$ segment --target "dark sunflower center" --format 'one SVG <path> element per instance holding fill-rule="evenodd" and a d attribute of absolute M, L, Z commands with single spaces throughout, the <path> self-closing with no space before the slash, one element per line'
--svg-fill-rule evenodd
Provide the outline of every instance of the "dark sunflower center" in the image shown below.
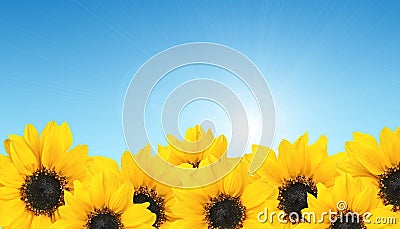
<path fill-rule="evenodd" d="M 314 183 L 311 179 L 307 179 L 304 177 L 299 177 L 294 180 L 287 181 L 284 185 L 279 188 L 279 195 L 278 199 L 280 202 L 278 206 L 279 209 L 283 210 L 286 214 L 290 215 L 296 219 L 292 220 L 302 220 L 301 214 L 301 210 L 308 207 L 307 197 L 307 193 L 309 193 L 316 197 L 317 197 L 317 191 L 316 187 Z"/>
<path fill-rule="evenodd" d="M 229 228 L 233 228 L 239 223 L 242 216 L 242 213 L 237 203 L 233 200 L 224 200 L 222 201 L 214 204 L 214 205 L 210 210 L 210 219 L 212 223 L 215 227 Z"/>
<path fill-rule="evenodd" d="M 199 168 L 199 165 L 201 161 L 200 160 L 193 162 L 189 162 L 189 164 L 191 164 L 193 168 Z"/>
<path fill-rule="evenodd" d="M 64 205 L 64 189 L 68 190 L 66 187 L 66 178 L 58 176 L 56 172 L 45 169 L 37 170 L 32 176 L 27 176 L 24 183 L 21 188 L 22 195 L 21 199 L 25 201 L 27 209 L 31 210 L 37 215 L 43 214 L 50 215 L 56 211 L 58 207 Z"/>
<path fill-rule="evenodd" d="M 156 215 L 156 220 L 154 224 L 153 223 L 153 227 L 159 228 L 162 223 L 166 221 L 165 209 L 164 204 L 164 199 L 158 196 L 157 192 L 151 189 L 150 190 L 146 187 L 142 187 L 138 189 L 140 190 L 135 191 L 135 193 L 133 197 L 133 203 L 137 203 L 138 204 L 142 203 L 149 202 L 150 206 L 149 204 L 148 210 L 149 210 Z"/>
<path fill-rule="evenodd" d="M 99 214 L 97 215 L 91 220 L 89 228 L 92 229 L 118 229 L 119 227 L 118 221 L 115 217 L 110 214 L 106 213 L 108 214 Z"/>
<path fill-rule="evenodd" d="M 399 196 L 400 190 L 400 171 L 399 166 L 396 166 L 396 167 L 389 169 L 383 174 L 380 176 L 380 180 L 379 183 L 380 189 L 379 196 L 382 198 L 385 205 L 394 205 L 393 208 L 394 211 L 400 210 L 400 194 Z"/>
<path fill-rule="evenodd" d="M 362 229 L 362 225 L 361 227 L 360 223 L 343 222 L 335 222 L 332 228 L 335 229 Z"/>
<path fill-rule="evenodd" d="M 238 197 L 231 197 L 227 195 L 222 194 L 217 197 L 210 200 L 212 201 L 205 206 L 206 212 L 206 220 L 208 224 L 209 228 L 233 229 L 242 228 L 243 226 L 243 222 L 246 216 L 245 215 L 246 208 L 242 205 Z"/>
<path fill-rule="evenodd" d="M 121 222 L 120 215 L 115 213 L 114 212 L 107 208 L 102 208 L 104 209 L 96 209 L 88 215 L 88 219 L 86 224 L 86 228 L 91 229 L 119 229 L 123 228 L 123 226 Z"/>
<path fill-rule="evenodd" d="M 336 219 L 336 221 L 332 223 L 329 229 L 362 229 L 366 228 L 361 221 L 361 219 L 356 217 L 355 216 L 351 214 L 349 215 L 345 214 Z"/>

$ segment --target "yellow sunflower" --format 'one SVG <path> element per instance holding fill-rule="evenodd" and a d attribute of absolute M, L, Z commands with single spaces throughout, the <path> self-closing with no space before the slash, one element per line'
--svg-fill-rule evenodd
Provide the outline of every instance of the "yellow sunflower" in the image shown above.
<path fill-rule="evenodd" d="M 176 203 L 173 208 L 174 213 L 180 218 L 172 224 L 172 228 L 215 229 L 234 229 L 245 228 L 249 229 L 258 228 L 273 228 L 267 223 L 260 223 L 257 215 L 265 210 L 267 197 L 271 194 L 272 190 L 269 185 L 263 182 L 256 182 L 249 184 L 246 167 L 240 162 L 233 171 L 216 183 L 201 188 L 191 189 L 174 189 L 174 194 L 176 198 Z"/>
<path fill-rule="evenodd" d="M 317 196 L 318 192 L 317 183 L 321 182 L 327 186 L 332 186 L 337 175 L 339 175 L 335 168 L 337 162 L 343 158 L 343 154 L 337 154 L 333 156 L 328 156 L 327 149 L 327 137 L 321 136 L 313 145 L 308 145 L 308 135 L 307 133 L 302 136 L 293 144 L 285 140 L 281 142 L 278 148 L 279 154 L 277 159 L 275 152 L 268 148 L 254 145 L 253 150 L 257 149 L 270 152 L 261 153 L 264 155 L 268 155 L 261 167 L 255 172 L 255 177 L 262 181 L 266 182 L 273 186 L 274 192 L 272 200 L 268 201 L 268 209 L 274 212 L 278 215 L 284 215 L 288 223 L 285 224 L 273 222 L 275 228 L 291 228 L 299 222 L 288 217 L 292 214 L 301 215 L 301 210 L 308 206 L 307 197 L 307 193 Z M 249 160 L 249 155 L 244 158 Z"/>
<path fill-rule="evenodd" d="M 85 180 L 88 174 L 86 170 L 87 156 L 88 150 L 87 146 L 80 145 L 70 150 L 72 143 L 72 136 L 68 124 L 64 123 L 59 126 L 54 122 L 49 122 L 40 135 L 33 125 L 30 124 L 26 126 L 23 136 L 11 135 L 4 143 L 8 156 L 0 155 L 0 184 L 3 184 L 0 188 L 0 225 L 4 228 L 48 228 L 52 222 L 59 218 L 58 208 L 64 204 L 64 195 L 69 191 L 74 189 L 73 180 Z"/>
<path fill-rule="evenodd" d="M 380 146 L 377 142 L 374 137 L 367 134 L 359 133 L 353 133 L 354 140 L 347 142 L 345 147 L 348 158 L 348 160 L 342 163 L 338 164 L 338 168 L 356 177 L 364 177 L 368 179 L 379 188 L 378 195 L 385 205 L 393 205 L 392 210 L 400 215 L 400 128 L 394 131 L 393 131 L 388 128 L 384 128 L 381 132 L 380 137 Z"/>
<path fill-rule="evenodd" d="M 158 154 L 165 160 L 174 165 L 187 168 L 196 168 L 201 167 L 215 161 L 219 158 L 226 153 L 227 147 L 227 141 L 224 135 L 215 138 L 210 130 L 206 132 L 200 125 L 196 125 L 196 126 L 187 130 L 184 141 L 177 140 L 174 136 L 170 135 L 167 136 L 168 140 L 168 146 L 158 146 Z"/>
<path fill-rule="evenodd" d="M 121 229 L 147 228 L 153 228 L 151 225 L 155 222 L 156 216 L 146 209 L 150 203 L 138 204 L 133 204 L 131 198 L 134 191 L 132 185 L 128 182 L 123 182 L 117 174 L 99 173 L 94 175 L 90 183 L 86 185 L 78 181 L 74 181 L 75 190 L 74 195 L 68 192 L 65 196 L 66 204 L 59 208 L 61 219 L 54 223 L 50 228 L 66 228 L 75 229 L 80 228 L 84 229 L 103 228 Z"/>
<path fill-rule="evenodd" d="M 376 195 L 376 188 L 360 178 L 354 178 L 347 174 L 337 178 L 333 187 L 329 189 L 321 183 L 317 184 L 318 190 L 318 197 L 308 194 L 309 207 L 302 210 L 302 212 L 305 219 L 305 223 L 300 224 L 295 229 L 308 228 L 341 229 L 345 228 L 352 229 L 364 229 L 387 228 L 395 224 L 395 218 L 393 213 L 382 205 Z"/>
<path fill-rule="evenodd" d="M 121 176 L 121 172 L 119 166 L 116 161 L 110 158 L 102 156 L 91 156 L 88 165 L 88 170 L 91 175 L 94 175 L 98 173 L 112 173 Z"/>
<path fill-rule="evenodd" d="M 132 203 L 143 203 L 147 202 L 151 204 L 147 208 L 156 215 L 156 220 L 153 225 L 156 228 L 166 229 L 170 227 L 175 218 L 171 208 L 175 200 L 171 188 L 155 180 L 149 175 L 142 171 L 135 160 L 140 161 L 142 166 L 146 166 L 154 172 L 158 178 L 163 172 L 162 167 L 155 166 L 157 163 L 152 164 L 151 151 L 150 146 L 147 146 L 134 156 L 129 152 L 124 153 L 121 160 L 122 176 L 133 184 L 134 188 L 134 193 L 130 196 Z M 170 175 L 165 172 L 166 177 Z"/>

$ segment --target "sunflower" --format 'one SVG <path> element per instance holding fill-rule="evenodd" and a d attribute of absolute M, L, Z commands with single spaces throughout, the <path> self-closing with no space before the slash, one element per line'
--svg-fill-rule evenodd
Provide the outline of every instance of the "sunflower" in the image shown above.
<path fill-rule="evenodd" d="M 59 126 L 54 122 L 49 122 L 44 129 L 40 136 L 38 132 L 33 125 L 29 124 L 25 128 L 23 136 L 11 135 L 4 143 L 7 154 L 7 156 L 0 155 L 0 192 L 0 225 L 4 228 L 46 228 L 59 217 L 58 208 L 65 204 L 64 195 L 69 191 L 73 191 L 74 187 L 73 180 L 83 180 L 87 178 L 86 166 L 88 149 L 87 146 L 81 145 L 69 150 L 72 144 L 72 136 L 68 124 L 64 123 Z"/>
<path fill-rule="evenodd" d="M 150 176 L 141 170 L 136 161 L 137 160 L 141 162 L 141 165 L 146 165 L 156 173 L 159 173 L 155 176 L 159 177 L 159 174 L 163 173 L 162 167 L 156 166 L 157 162 L 151 163 L 155 161 L 150 157 L 151 151 L 150 146 L 147 146 L 134 156 L 128 151 L 123 154 L 121 161 L 122 176 L 133 184 L 134 189 L 134 193 L 130 196 L 130 200 L 134 203 L 143 203 L 147 202 L 151 204 L 147 208 L 156 215 L 156 219 L 153 225 L 156 228 L 160 228 L 162 229 L 169 228 L 175 218 L 171 208 L 174 203 L 174 199 L 171 187 L 168 186 L 156 181 Z"/>
<path fill-rule="evenodd" d="M 268 156 L 260 168 L 255 172 L 255 177 L 262 181 L 269 183 L 274 189 L 274 198 L 268 202 L 268 209 L 275 212 L 280 215 L 284 215 L 284 217 L 288 223 L 284 224 L 273 222 L 276 228 L 291 228 L 300 222 L 299 219 L 289 217 L 292 215 L 301 215 L 301 210 L 308 207 L 307 197 L 307 193 L 316 196 L 318 195 L 317 183 L 321 182 L 327 186 L 332 186 L 338 173 L 335 169 L 336 163 L 344 157 L 343 154 L 337 154 L 333 156 L 328 156 L 327 149 L 327 138 L 323 135 L 312 145 L 308 146 L 308 134 L 306 133 L 295 141 L 294 145 L 284 139 L 278 147 L 279 155 L 277 159 L 275 152 L 266 147 L 258 146 L 253 147 L 253 151 L 257 149 L 263 151 L 270 151 L 262 153 Z M 249 160 L 249 156 L 245 156 L 245 160 Z"/>
<path fill-rule="evenodd" d="M 98 173 L 112 173 L 116 175 L 121 176 L 121 172 L 119 166 L 116 161 L 110 158 L 102 156 L 91 156 L 88 165 L 88 170 L 91 175 L 94 175 Z"/>
<path fill-rule="evenodd" d="M 255 228 L 273 228 L 267 223 L 261 223 L 258 219 L 258 214 L 264 211 L 265 206 L 265 202 L 272 189 L 265 182 L 256 182 L 249 184 L 246 167 L 240 162 L 229 174 L 219 181 L 210 185 L 204 187 L 193 189 L 174 189 L 174 194 L 176 198 L 176 203 L 173 208 L 174 213 L 180 218 L 172 224 L 174 228 L 186 228 L 233 229 L 246 228 L 250 229 Z"/>
<path fill-rule="evenodd" d="M 357 229 L 363 229 L 386 228 L 391 225 L 380 223 L 383 219 L 387 220 L 389 216 L 393 219 L 394 214 L 389 209 L 385 208 L 376 196 L 376 188 L 360 178 L 353 178 L 348 173 L 337 178 L 333 187 L 329 189 L 321 183 L 317 184 L 319 193 L 317 197 L 308 193 L 309 207 L 302 210 L 306 223 L 301 224 L 295 229 L 302 228 L 315 228 L 336 229 L 340 228 Z"/>
<path fill-rule="evenodd" d="M 353 133 L 354 140 L 346 143 L 345 147 L 348 158 L 348 160 L 342 163 L 338 164 L 338 168 L 345 172 L 347 172 L 356 177 L 364 177 L 370 180 L 371 183 L 378 187 L 378 195 L 379 197 L 385 205 L 393 205 L 392 210 L 400 215 L 400 132 L 400 128 L 394 131 L 384 127 L 380 134 L 380 146 L 377 142 L 374 137 L 367 134 L 359 133 Z"/>
<path fill-rule="evenodd" d="M 74 194 L 70 193 L 66 193 L 65 198 L 67 204 L 59 208 L 61 219 L 54 223 L 50 228 L 69 228 L 73 229 L 78 228 L 86 229 L 99 228 L 110 228 L 114 229 L 131 228 L 147 228 L 151 229 L 156 217 L 147 208 L 150 203 L 137 204 L 133 204 L 131 200 L 134 191 L 132 185 L 128 182 L 123 182 L 118 175 L 110 173 L 97 173 L 88 184 L 83 184 L 79 181 L 74 181 L 75 190 Z"/>
<path fill-rule="evenodd" d="M 194 126 L 196 127 L 190 128 L 186 131 L 185 139 L 182 141 L 177 140 L 174 136 L 170 135 L 167 136 L 168 140 L 168 146 L 158 146 L 158 154 L 165 160 L 172 164 L 180 167 L 191 168 L 197 168 L 202 167 L 211 163 L 215 161 L 223 155 L 224 155 L 227 149 L 227 141 L 224 135 L 222 135 L 216 138 L 215 139 L 210 129 L 207 132 L 199 125 Z"/>

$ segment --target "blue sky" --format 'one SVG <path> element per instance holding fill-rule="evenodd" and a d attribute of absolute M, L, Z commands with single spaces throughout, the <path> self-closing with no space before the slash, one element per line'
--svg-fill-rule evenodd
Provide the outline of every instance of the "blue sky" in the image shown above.
<path fill-rule="evenodd" d="M 125 91 L 134 73 L 148 58 L 169 47 L 189 42 L 213 42 L 230 46 L 250 58 L 263 72 L 273 94 L 276 106 L 277 128 L 276 141 L 285 138 L 293 141 L 307 130 L 312 141 L 322 134 L 329 136 L 329 150 L 331 154 L 341 151 L 346 140 L 350 140 L 353 131 L 362 131 L 377 136 L 384 126 L 395 128 L 400 125 L 399 117 L 400 79 L 400 2 L 394 1 L 184 1 L 0 1 L 0 101 L 1 107 L 0 138 L 5 139 L 9 133 L 22 134 L 25 124 L 32 123 L 41 130 L 48 121 L 69 122 L 74 136 L 74 144 L 89 144 L 90 154 L 109 156 L 117 160 L 126 148 L 122 131 L 122 107 Z M 182 116 L 181 125 L 182 129 L 193 125 L 207 115 L 207 105 L 199 103 Z M 173 88 L 176 81 L 166 82 L 164 89 Z"/>

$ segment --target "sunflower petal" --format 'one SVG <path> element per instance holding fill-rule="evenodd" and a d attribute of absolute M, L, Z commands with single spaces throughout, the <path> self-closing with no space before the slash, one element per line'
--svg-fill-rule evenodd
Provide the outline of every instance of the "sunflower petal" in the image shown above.
<path fill-rule="evenodd" d="M 49 217 L 44 215 L 41 215 L 33 217 L 32 223 L 31 225 L 31 229 L 39 229 L 48 228 L 50 227 L 52 223 Z"/>
<path fill-rule="evenodd" d="M 27 174 L 25 175 L 31 174 L 39 168 L 37 159 L 32 151 L 24 145 L 19 142 L 14 141 L 10 141 L 10 147 L 11 159 L 13 162 L 15 166 L 19 171 L 22 174 Z"/>
<path fill-rule="evenodd" d="M 39 134 L 37 130 L 32 124 L 27 124 L 24 130 L 24 138 L 27 143 L 30 147 L 31 149 L 34 153 L 37 159 L 38 158 L 40 161 L 41 154 L 40 156 L 41 148 L 40 143 Z"/>
<path fill-rule="evenodd" d="M 25 210 L 25 206 L 21 200 L 19 199 L 11 199 L 13 200 L 4 201 L 0 201 L 0 216 L 1 214 L 0 221 L 0 225 L 5 226 L 6 226 L 10 225 L 13 221 L 21 216 Z"/>
<path fill-rule="evenodd" d="M 152 213 L 148 210 L 147 209 L 148 204 L 134 204 L 134 205 L 130 207 L 121 215 L 122 223 L 127 227 L 137 227 L 140 225 L 151 225 L 155 222 L 156 218 L 156 215 Z"/>

